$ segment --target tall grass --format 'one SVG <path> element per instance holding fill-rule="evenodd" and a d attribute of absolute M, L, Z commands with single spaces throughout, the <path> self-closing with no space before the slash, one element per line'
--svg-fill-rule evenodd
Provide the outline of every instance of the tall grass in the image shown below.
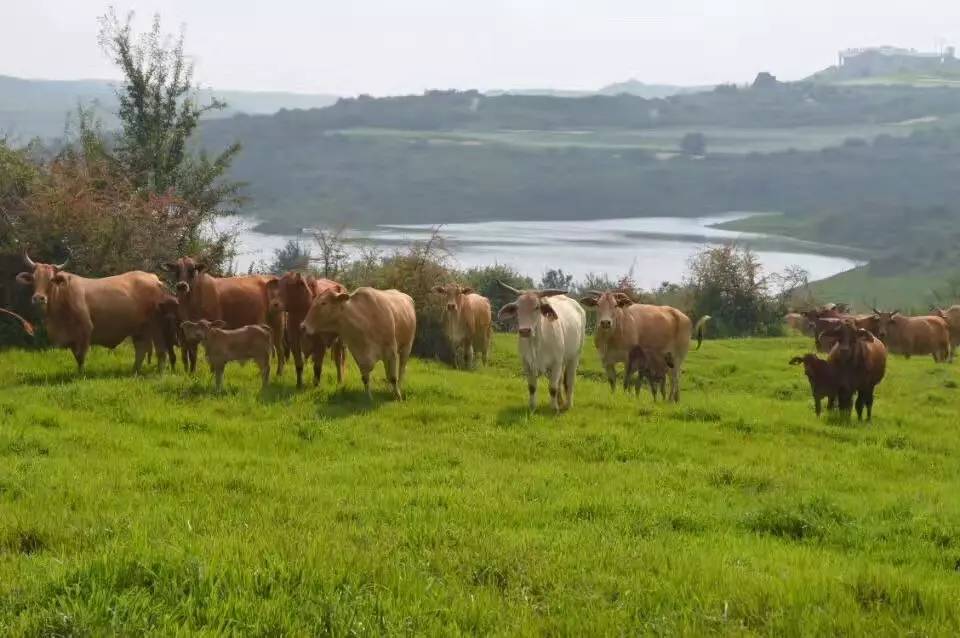
<path fill-rule="evenodd" d="M 343 390 L 334 390 L 330 365 L 321 390 L 296 392 L 289 375 L 260 394 L 254 367 L 228 368 L 224 394 L 213 393 L 208 373 L 129 376 L 130 350 L 93 352 L 85 379 L 77 379 L 68 352 L 0 351 L 0 635 L 85 635 L 195 632 L 286 635 L 617 634 L 956 635 L 960 628 L 960 434 L 957 429 L 958 369 L 921 359 L 894 359 L 878 394 L 873 426 L 815 419 L 804 376 L 786 360 L 808 349 L 807 339 L 710 341 L 688 358 L 681 405 L 664 405 L 608 391 L 591 343 L 578 382 L 575 409 L 563 415 L 527 414 L 514 336 L 497 335 L 490 367 L 469 373 L 422 360 L 411 361 L 406 403 L 392 402 L 382 377 L 372 405 L 366 402 L 354 367 Z"/>

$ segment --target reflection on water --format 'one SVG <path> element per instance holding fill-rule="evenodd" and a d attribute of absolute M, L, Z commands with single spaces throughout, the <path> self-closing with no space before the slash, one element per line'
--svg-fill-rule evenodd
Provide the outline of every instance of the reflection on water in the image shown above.
<path fill-rule="evenodd" d="M 690 256 L 702 247 L 734 240 L 758 246 L 757 255 L 767 271 L 779 271 L 790 265 L 799 265 L 809 271 L 812 279 L 821 279 L 856 266 L 860 263 L 848 258 L 805 252 L 799 249 L 803 242 L 777 241 L 777 249 L 763 248 L 772 243 L 766 235 L 716 229 L 712 225 L 739 218 L 745 214 L 732 214 L 724 216 L 693 218 L 664 217 L 552 222 L 532 221 L 510 221 L 448 224 L 440 229 L 456 265 L 464 268 L 499 263 L 510 265 L 537 280 L 548 268 L 560 268 L 580 281 L 588 272 L 618 277 L 632 269 L 634 278 L 643 288 L 655 287 L 664 281 L 681 281 Z M 432 225 L 389 225 L 367 230 L 350 230 L 349 237 L 368 242 L 386 251 L 430 236 Z M 256 260 L 271 261 L 274 251 L 295 237 L 257 233 L 244 228 L 240 234 L 240 256 L 237 269 L 244 271 Z M 313 244 L 308 234 L 301 239 L 308 245 Z"/>

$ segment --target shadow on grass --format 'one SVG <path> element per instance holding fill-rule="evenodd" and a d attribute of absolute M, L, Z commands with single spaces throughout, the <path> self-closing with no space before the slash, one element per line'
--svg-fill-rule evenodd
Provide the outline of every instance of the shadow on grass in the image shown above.
<path fill-rule="evenodd" d="M 498 412 L 496 420 L 496 425 L 500 427 L 508 427 L 524 425 L 528 424 L 532 416 L 529 410 L 528 406 L 521 404 L 502 409 Z"/>
<path fill-rule="evenodd" d="M 342 387 L 331 393 L 319 396 L 315 402 L 318 416 L 330 419 L 339 419 L 359 415 L 369 414 L 375 411 L 385 403 L 395 401 L 392 392 L 374 390 L 372 401 L 363 390 Z"/>
<path fill-rule="evenodd" d="M 31 372 L 18 374 L 15 381 L 19 385 L 42 386 L 61 385 L 92 380 L 112 380 L 137 377 L 131 367 L 89 370 L 82 375 L 77 371 L 75 365 L 70 368 L 54 372 Z M 139 375 L 140 377 L 149 376 L 156 376 L 156 372 L 144 372 Z"/>

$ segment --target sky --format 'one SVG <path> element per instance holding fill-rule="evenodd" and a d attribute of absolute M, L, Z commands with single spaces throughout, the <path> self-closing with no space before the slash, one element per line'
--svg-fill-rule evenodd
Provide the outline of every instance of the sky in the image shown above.
<path fill-rule="evenodd" d="M 186 48 L 196 62 L 196 76 L 202 85 L 223 89 L 277 90 L 346 95 L 419 93 L 426 89 L 477 88 L 482 90 L 529 88 L 593 89 L 632 77 L 648 83 L 696 85 L 751 81 L 758 71 L 770 71 L 783 80 L 799 79 L 835 62 L 840 48 L 889 44 L 931 51 L 945 44 L 960 44 L 960 0 L 807 0 L 788 2 L 779 0 L 459 0 L 128 0 L 114 5 L 121 14 L 134 10 L 138 27 L 146 29 L 154 13 L 159 13 L 166 31 L 186 30 Z M 45 79 L 114 78 L 118 75 L 97 45 L 97 19 L 109 5 L 97 0 L 0 0 L 0 74 Z"/>

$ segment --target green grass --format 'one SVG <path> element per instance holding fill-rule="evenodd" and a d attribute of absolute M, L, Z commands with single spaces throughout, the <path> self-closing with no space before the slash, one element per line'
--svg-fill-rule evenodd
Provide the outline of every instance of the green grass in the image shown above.
<path fill-rule="evenodd" d="M 674 634 L 857 635 L 956 635 L 960 630 L 960 432 L 957 427 L 958 367 L 894 359 L 878 392 L 875 423 L 870 427 L 814 418 L 803 373 L 785 362 L 808 348 L 807 339 L 711 341 L 689 356 L 682 404 L 667 406 L 608 392 L 591 343 L 578 382 L 576 407 L 566 415 L 527 414 L 514 337 L 498 336 L 491 366 L 470 374 L 429 362 L 412 362 L 405 404 L 391 401 L 380 372 L 374 404 L 367 405 L 354 367 L 342 392 L 333 391 L 330 373 L 319 391 L 294 391 L 290 375 L 261 395 L 253 366 L 228 369 L 224 395 L 212 394 L 209 374 L 129 377 L 130 350 L 93 352 L 86 379 L 76 379 L 68 352 L 0 352 L 0 635 L 127 635 L 205 632 L 251 635 L 544 635 Z"/>

